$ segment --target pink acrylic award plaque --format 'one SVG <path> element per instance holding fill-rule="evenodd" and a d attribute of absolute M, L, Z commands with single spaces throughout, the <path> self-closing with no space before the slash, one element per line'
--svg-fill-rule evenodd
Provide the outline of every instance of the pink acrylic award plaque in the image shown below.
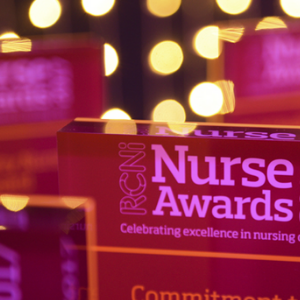
<path fill-rule="evenodd" d="M 300 274 L 299 184 L 300 172 L 300 127 L 268 127 L 215 124 L 203 123 L 182 125 L 178 124 L 153 123 L 145 121 L 106 121 L 77 119 L 58 132 L 60 193 L 64 194 L 93 196 L 97 200 L 98 240 L 95 250 L 98 254 L 99 288 L 100 299 L 159 300 L 292 300 L 300 298 L 298 278 Z"/>
<path fill-rule="evenodd" d="M 10 45 L 10 52 L 0 53 L 0 193 L 47 194 L 58 194 L 57 154 L 56 145 L 56 132 L 76 117 L 99 117 L 103 107 L 103 53 L 101 40 L 82 34 L 80 35 L 57 35 L 46 38 L 19 39 L 15 40 L 1 41 L 0 46 Z M 30 44 L 30 48 L 23 49 L 25 42 Z"/>
<path fill-rule="evenodd" d="M 212 81 L 221 80 L 227 80 L 234 83 L 235 107 L 234 112 L 223 115 L 226 122 L 261 124 L 276 124 L 299 125 L 300 105 L 298 100 L 300 94 L 299 83 L 299 61 L 300 41 L 299 20 L 273 18 L 265 19 L 241 20 L 233 23 L 229 22 L 222 22 L 218 24 L 221 32 L 220 36 L 224 38 L 222 42 L 222 52 L 219 58 L 215 60 L 208 60 L 208 80 Z"/>
<path fill-rule="evenodd" d="M 95 244 L 95 218 L 94 201 L 85 197 L 67 197 L 15 195 L 1 194 L 0 199 L 0 292 L 0 299 L 29 300 L 33 299 L 58 300 L 72 299 L 77 300 L 98 300 L 97 285 L 97 274 L 95 253 L 89 248 Z"/>

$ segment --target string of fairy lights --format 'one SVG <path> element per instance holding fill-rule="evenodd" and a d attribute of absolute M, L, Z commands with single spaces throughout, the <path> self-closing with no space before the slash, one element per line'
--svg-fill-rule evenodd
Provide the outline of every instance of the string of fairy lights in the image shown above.
<path fill-rule="evenodd" d="M 232 42 L 237 42 L 243 34 L 243 28 L 239 28 L 221 29 L 216 26 L 205 26 L 194 33 L 193 44 L 193 48 L 196 54 L 208 60 L 212 60 L 218 58 L 222 50 L 222 40 L 226 40 Z M 221 113 L 226 113 L 229 111 L 223 111 L 224 96 L 222 90 L 222 85 L 227 84 L 227 89 L 233 89 L 230 83 L 224 83 L 200 82 L 190 91 L 189 98 L 189 103 L 190 107 L 195 114 L 204 117 L 209 117 Z M 176 72 L 181 68 L 184 61 L 184 52 L 179 44 L 172 40 L 164 40 L 153 46 L 148 55 L 148 66 L 150 71 L 160 76 L 168 76 Z M 31 4 L 28 14 L 31 22 L 35 27 L 42 28 L 48 28 L 54 25 L 60 18 L 62 11 L 62 3 L 58 0 L 35 0 Z M 162 101 L 153 108 L 152 119 L 155 121 L 182 122 L 186 122 L 186 116 L 184 108 L 177 99 L 167 99 Z M 149 13 L 158 18 L 167 18 L 175 14 L 180 8 L 183 0 L 145 0 L 147 9 Z M 88 14 L 95 18 L 100 18 L 105 15 L 110 13 L 115 4 L 115 0 L 81 0 L 82 9 Z M 214 0 L 221 10 L 228 15 L 238 15 L 245 12 L 250 6 L 253 0 Z M 112 76 L 119 66 L 119 56 L 114 46 L 107 43 L 104 46 L 105 68 L 105 76 Z M 284 13 L 293 18 L 300 18 L 300 1 L 296 0 L 278 0 L 279 3 Z M 271 23 L 273 27 L 280 28 L 285 26 L 284 22 L 278 17 L 268 17 L 260 22 L 257 26 L 257 30 L 267 29 Z M 113 108 L 103 114 L 101 118 L 108 118 L 130 119 L 130 116 L 125 112 L 117 108 Z M 3 39 L 16 39 L 20 38 L 16 33 L 10 32 L 6 32 L 0 38 Z M 23 39 L 22 45 L 30 52 L 30 40 Z M 4 42 L 0 51 L 5 52 Z"/>

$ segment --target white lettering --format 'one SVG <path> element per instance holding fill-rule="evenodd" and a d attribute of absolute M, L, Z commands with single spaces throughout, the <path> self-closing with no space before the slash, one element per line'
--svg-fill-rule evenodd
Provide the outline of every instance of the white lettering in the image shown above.
<path fill-rule="evenodd" d="M 243 206 L 245 203 L 249 203 L 251 202 L 251 198 L 249 197 L 245 198 L 239 197 L 235 197 L 234 200 L 237 204 L 237 212 L 234 216 L 235 219 L 246 219 L 246 217 L 244 213 L 243 212 Z"/>
<path fill-rule="evenodd" d="M 268 133 L 266 132 L 246 132 L 245 135 L 246 138 L 257 138 L 264 139 L 268 138 Z"/>
<path fill-rule="evenodd" d="M 197 213 L 200 218 L 202 218 L 206 217 L 206 216 L 210 201 L 212 200 L 212 197 L 210 196 L 202 196 L 202 200 L 204 201 L 203 206 L 201 206 L 200 201 L 198 195 L 193 195 L 191 201 L 189 208 L 187 203 L 188 197 L 188 195 L 186 195 L 180 194 L 182 195 L 178 195 L 178 197 L 181 203 L 183 210 L 185 216 L 190 217 L 191 217 L 195 209 L 196 209 Z"/>
<path fill-rule="evenodd" d="M 283 159 L 276 159 L 270 163 L 267 170 L 267 174 L 268 180 L 273 187 L 281 188 L 284 189 L 293 187 L 291 182 L 285 182 L 285 183 L 277 181 L 275 178 L 275 175 L 290 176 L 294 175 L 294 168 L 291 162 L 287 160 Z M 285 169 L 283 170 L 276 170 L 277 165 L 278 166 L 281 165 L 285 167 Z"/>
<path fill-rule="evenodd" d="M 174 196 L 172 190 L 170 186 L 160 186 L 159 189 L 161 192 L 156 208 L 153 212 L 152 210 L 153 215 L 157 215 L 161 216 L 164 215 L 164 211 L 162 209 L 165 207 L 171 208 L 170 216 L 181 216 L 182 214 L 179 210 Z M 165 201 L 168 196 L 169 202 Z"/>
<path fill-rule="evenodd" d="M 236 158 L 232 160 L 228 157 L 221 157 L 220 161 L 224 164 L 224 176 L 222 180 L 221 181 L 221 185 L 230 186 L 234 186 L 235 184 L 235 180 L 231 179 L 231 166 L 242 163 L 241 162 L 241 158 Z"/>
<path fill-rule="evenodd" d="M 293 205 L 293 201 L 289 199 L 279 199 L 275 201 L 275 209 L 279 212 L 285 215 L 286 216 L 280 216 L 279 214 L 275 214 L 274 216 L 274 220 L 276 221 L 285 222 L 292 220 L 293 216 L 293 212 L 289 209 L 285 207 L 281 206 L 284 204 L 290 207 L 294 206 Z"/>
<path fill-rule="evenodd" d="M 224 196 L 217 196 L 213 197 L 213 203 L 218 203 L 222 202 L 225 204 L 219 204 L 213 207 L 212 212 L 212 214 L 215 218 L 220 219 L 224 218 L 228 219 L 232 219 L 233 218 L 233 214 L 231 212 L 231 201 L 228 197 Z"/>
<path fill-rule="evenodd" d="M 265 167 L 265 161 L 264 159 L 252 158 L 248 158 L 243 161 L 242 167 L 245 173 L 253 176 L 257 178 L 257 180 L 256 181 L 252 181 L 245 177 L 242 177 L 242 184 L 243 186 L 254 187 L 258 187 L 262 186 L 265 182 L 266 178 L 264 174 L 261 171 L 253 169 L 249 166 L 252 164 L 256 164 L 260 167 Z"/>
<path fill-rule="evenodd" d="M 254 219 L 260 221 L 262 220 L 271 221 L 273 220 L 273 217 L 271 215 L 271 208 L 270 191 L 268 190 L 263 190 L 262 192 L 265 196 L 265 198 L 255 198 L 251 203 L 250 210 L 251 208 L 251 214 Z M 262 214 L 258 214 L 258 205 L 261 204 L 263 212 Z"/>
<path fill-rule="evenodd" d="M 166 179 L 162 174 L 162 162 L 163 160 L 165 164 L 178 183 L 180 183 L 184 184 L 185 182 L 185 152 L 188 151 L 188 146 L 175 146 L 175 150 L 178 151 L 178 169 L 175 165 L 165 150 L 162 145 L 158 145 L 154 144 L 150 148 L 155 151 L 155 176 L 152 177 L 152 181 L 155 182 L 164 183 Z"/>
<path fill-rule="evenodd" d="M 193 182 L 198 185 L 202 185 L 208 183 L 210 184 L 208 185 L 219 185 L 219 181 L 216 177 L 216 159 L 215 157 L 211 157 L 209 156 L 205 157 L 205 162 L 208 162 L 209 166 L 208 177 L 204 179 L 199 178 L 198 175 L 198 157 L 196 156 L 188 156 L 188 161 L 191 162 L 191 177 Z"/>

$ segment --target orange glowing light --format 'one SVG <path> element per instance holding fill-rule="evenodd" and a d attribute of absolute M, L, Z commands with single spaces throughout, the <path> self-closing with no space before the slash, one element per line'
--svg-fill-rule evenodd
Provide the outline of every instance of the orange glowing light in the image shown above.
<path fill-rule="evenodd" d="M 61 198 L 61 199 L 67 207 L 74 209 L 83 204 L 89 199 L 82 197 L 66 196 L 65 196 Z"/>

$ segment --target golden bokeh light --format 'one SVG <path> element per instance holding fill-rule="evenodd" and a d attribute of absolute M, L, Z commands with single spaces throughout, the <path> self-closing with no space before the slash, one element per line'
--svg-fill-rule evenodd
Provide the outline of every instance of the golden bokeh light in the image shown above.
<path fill-rule="evenodd" d="M 6 32 L 0 35 L 0 40 L 5 39 L 17 39 L 21 37 L 14 32 Z"/>
<path fill-rule="evenodd" d="M 154 109 L 152 115 L 152 120 L 156 122 L 185 122 L 186 116 L 185 111 L 183 107 L 180 103 L 175 100 L 171 99 L 166 99 L 168 100 L 161 101 Z"/>
<path fill-rule="evenodd" d="M 15 212 L 19 211 L 23 209 L 27 206 L 29 199 L 29 197 L 27 196 L 16 195 L 2 194 L 4 195 L 0 195 L 0 200 L 4 207 L 9 210 Z"/>
<path fill-rule="evenodd" d="M 209 117 L 219 113 L 222 107 L 223 103 L 223 94 L 220 88 L 215 84 L 208 82 L 204 82 L 195 86 L 190 93 L 189 98 L 189 102 L 190 106 L 194 113 L 204 117 Z"/>
<path fill-rule="evenodd" d="M 105 70 L 105 76 L 109 76 L 109 75 L 113 74 L 117 67 L 119 63 L 119 60 L 118 55 L 115 49 L 109 44 L 105 43 L 104 46 L 104 52 Z"/>
<path fill-rule="evenodd" d="M 107 14 L 113 7 L 115 3 L 115 0 L 82 0 L 81 2 L 84 10 L 87 13 L 94 16 L 101 16 Z"/>
<path fill-rule="evenodd" d="M 217 3 L 221 10 L 228 14 L 236 15 L 242 13 L 246 11 L 250 5 L 252 1 L 253 0 L 216 0 Z"/>
<path fill-rule="evenodd" d="M 26 38 L 14 39 L 5 40 L 1 42 L 1 52 L 5 53 L 14 52 L 30 52 L 32 48 L 32 43 L 30 39 Z"/>
<path fill-rule="evenodd" d="M 197 53 L 198 54 L 203 57 L 209 59 L 214 59 L 218 58 L 222 50 L 222 43 L 219 38 L 219 27 L 217 26 L 208 26 L 199 30 L 196 34 L 194 38 L 194 48 Z"/>
<path fill-rule="evenodd" d="M 153 72 L 163 75 L 167 75 L 175 72 L 181 67 L 183 60 L 183 53 L 181 47 L 177 43 L 167 40 L 169 41 L 164 41 L 159 43 L 153 47 L 150 53 L 149 58 L 149 64 Z"/>
<path fill-rule="evenodd" d="M 195 125 L 190 123 L 185 123 L 186 117 L 185 108 L 177 101 L 172 99 L 168 99 L 160 102 L 154 109 L 152 115 L 152 120 L 156 122 L 166 122 L 168 126 L 171 131 L 177 134 L 184 135 L 188 134 L 195 129 Z"/>
<path fill-rule="evenodd" d="M 219 39 L 225 41 L 229 42 L 234 43 L 238 42 L 240 40 L 244 33 L 245 29 L 243 26 L 239 26 L 237 27 L 225 28 L 219 29 Z"/>
<path fill-rule="evenodd" d="M 0 225 L 0 230 L 7 230 L 7 227 L 6 227 L 2 225 Z"/>
<path fill-rule="evenodd" d="M 295 18 L 299 18 L 300 16 L 300 1 L 298 0 L 280 0 L 280 3 L 281 7 L 286 14 L 290 16 Z"/>
<path fill-rule="evenodd" d="M 155 135 L 153 136 L 163 135 L 170 136 L 187 135 L 193 131 L 197 126 L 197 124 L 188 122 L 181 123 L 177 122 L 175 123 L 165 122 L 153 122 L 149 127 L 148 131 L 148 135 Z"/>
<path fill-rule="evenodd" d="M 168 126 L 172 132 L 173 132 L 180 135 L 186 135 L 193 131 L 197 126 L 196 124 L 192 123 L 168 123 Z"/>
<path fill-rule="evenodd" d="M 1 35 L 0 36 L 0 43 L 1 51 L 2 53 L 17 52 L 30 52 L 32 48 L 32 43 L 30 39 L 26 38 L 20 38 L 16 33 L 12 32 L 6 32 Z"/>
<path fill-rule="evenodd" d="M 118 108 L 113 108 L 111 109 L 110 109 L 101 115 L 100 119 L 117 119 L 130 120 L 131 118 L 126 112 Z"/>
<path fill-rule="evenodd" d="M 221 80 L 214 82 L 221 90 L 223 94 L 223 104 L 221 108 L 220 113 L 223 114 L 232 113 L 235 109 L 235 101 L 234 84 L 232 81 L 226 80 Z"/>
<path fill-rule="evenodd" d="M 137 128 L 136 124 L 134 120 L 125 120 L 109 119 L 105 125 L 105 127 L 104 132 L 108 134 L 123 134 L 136 135 L 137 133 Z"/>
<path fill-rule="evenodd" d="M 36 0 L 32 2 L 32 3 L 29 10 L 29 17 L 32 24 L 37 27 L 42 28 L 46 28 L 50 27 L 55 24 L 58 20 L 61 14 L 61 10 L 62 10 L 60 2 L 57 0 Z"/>
<path fill-rule="evenodd" d="M 256 31 L 260 30 L 275 29 L 287 28 L 287 26 L 283 20 L 278 17 L 265 17 L 258 23 L 255 29 Z"/>
<path fill-rule="evenodd" d="M 179 8 L 181 4 L 181 0 L 147 0 L 146 5 L 150 13 L 158 17 L 167 17 L 173 15 Z"/>

